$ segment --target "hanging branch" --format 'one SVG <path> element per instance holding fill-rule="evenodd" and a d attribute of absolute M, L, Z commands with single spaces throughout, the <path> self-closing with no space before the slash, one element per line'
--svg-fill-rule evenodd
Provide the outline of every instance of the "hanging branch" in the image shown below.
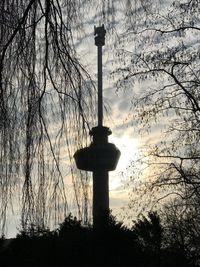
<path fill-rule="evenodd" d="M 60 1 L 50 0 L 12 1 L 8 0 L 0 2 L 0 33 L 0 135 L 0 198 L 1 228 L 5 231 L 6 219 L 11 209 L 15 212 L 21 204 L 21 223 L 24 230 L 31 224 L 43 228 L 64 218 L 69 209 L 71 199 L 76 199 L 74 209 L 78 208 L 80 217 L 88 218 L 84 214 L 87 210 L 88 201 L 86 192 L 88 181 L 87 176 L 84 182 L 80 180 L 82 175 L 78 175 L 73 165 L 72 156 L 77 147 L 83 146 L 87 141 L 87 133 L 90 123 L 94 118 L 94 109 L 93 86 L 89 75 L 77 59 L 73 41 L 72 27 L 76 18 L 79 6 L 71 0 L 67 3 L 65 17 L 63 13 L 65 10 L 61 5 Z M 72 192 L 70 182 L 74 188 Z M 18 194 L 13 194 L 16 190 Z M 20 203 L 16 202 L 19 198 Z"/>

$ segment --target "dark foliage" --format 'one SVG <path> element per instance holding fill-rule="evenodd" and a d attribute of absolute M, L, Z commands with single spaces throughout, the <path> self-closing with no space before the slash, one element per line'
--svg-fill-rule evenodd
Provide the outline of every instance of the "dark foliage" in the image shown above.
<path fill-rule="evenodd" d="M 40 267 L 49 266 L 71 266 L 94 266 L 116 266 L 153 267 L 157 266 L 162 267 L 189 267 L 198 265 L 191 265 L 185 255 L 184 251 L 180 249 L 176 250 L 172 247 L 161 247 L 163 229 L 160 223 L 160 220 L 157 214 L 151 213 L 147 218 L 145 217 L 134 224 L 131 230 L 127 229 L 121 222 L 117 222 L 115 217 L 111 216 L 107 227 L 102 230 L 94 231 L 91 226 L 83 227 L 80 221 L 70 215 L 65 220 L 56 231 L 44 231 L 43 235 L 33 231 L 26 233 L 21 232 L 8 246 L 1 244 L 0 254 L 2 266 L 36 266 Z"/>

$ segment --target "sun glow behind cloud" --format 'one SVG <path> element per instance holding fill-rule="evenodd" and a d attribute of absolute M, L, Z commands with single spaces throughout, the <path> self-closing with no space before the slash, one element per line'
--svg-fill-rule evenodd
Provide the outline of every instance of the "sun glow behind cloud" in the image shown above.
<path fill-rule="evenodd" d="M 110 190 L 114 190 L 118 188 L 117 187 L 121 186 L 123 182 L 121 177 L 120 173 L 124 172 L 125 169 L 128 168 L 131 161 L 136 160 L 137 156 L 138 149 L 139 145 L 137 142 L 137 140 L 126 135 L 120 137 L 112 136 L 110 138 L 110 142 L 114 143 L 119 149 L 121 151 L 121 155 L 116 169 L 115 172 L 110 174 L 111 179 L 110 180 Z"/>
<path fill-rule="evenodd" d="M 110 136 L 109 141 L 113 143 L 119 148 L 121 152 L 121 156 L 118 163 L 117 167 L 115 171 L 109 173 L 109 183 L 110 193 L 109 191 L 110 199 L 110 210 L 111 208 L 113 214 L 117 216 L 120 219 L 122 215 L 122 209 L 124 209 L 128 204 L 130 200 L 129 195 L 131 191 L 131 187 L 127 187 L 127 184 L 130 178 L 129 177 L 124 175 L 126 169 L 129 169 L 132 160 L 137 160 L 137 159 L 139 151 L 139 142 L 135 139 L 125 134 L 119 137 L 118 137 L 114 135 Z"/>

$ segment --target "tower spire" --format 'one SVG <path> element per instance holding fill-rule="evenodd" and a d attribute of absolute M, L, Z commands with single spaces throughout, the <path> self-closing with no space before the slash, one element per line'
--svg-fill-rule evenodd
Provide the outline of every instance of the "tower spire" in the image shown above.
<path fill-rule="evenodd" d="M 97 59 L 98 77 L 98 126 L 102 126 L 103 124 L 103 92 L 102 73 L 102 48 L 105 44 L 105 37 L 106 31 L 104 27 L 104 25 L 98 27 L 94 27 L 95 43 L 95 44 L 97 47 L 98 59 Z"/>

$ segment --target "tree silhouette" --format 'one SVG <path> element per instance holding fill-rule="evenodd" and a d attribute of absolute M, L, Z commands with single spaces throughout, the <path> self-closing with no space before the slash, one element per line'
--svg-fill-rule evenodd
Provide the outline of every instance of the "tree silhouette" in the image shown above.
<path fill-rule="evenodd" d="M 149 255 L 151 255 L 153 261 L 156 266 L 160 266 L 160 258 L 159 260 L 162 245 L 163 233 L 163 228 L 160 221 L 160 218 L 157 213 L 153 212 L 152 212 L 148 214 L 148 217 L 143 216 L 143 218 L 138 220 L 134 222 L 134 224 L 132 228 L 133 233 L 136 237 L 136 241 L 137 239 L 140 246 L 141 246 L 144 252 L 144 256 L 147 252 L 149 258 Z"/>
<path fill-rule="evenodd" d="M 20 204 L 22 208 L 22 216 L 21 221 L 24 229 L 31 223 L 43 227 L 50 221 L 57 221 L 65 216 L 68 208 L 67 184 L 63 177 L 70 173 L 74 192 L 74 197 L 79 216 L 87 220 L 88 178 L 80 179 L 73 166 L 72 157 L 74 150 L 88 142 L 86 132 L 89 126 L 88 122 L 94 119 L 94 88 L 89 75 L 80 63 L 77 58 L 73 41 L 74 26 L 78 21 L 79 3 L 72 1 L 52 1 L 48 0 L 12 1 L 0 2 L 0 144 L 0 200 L 0 218 L 1 228 L 5 228 L 8 209 L 17 210 Z"/>
<path fill-rule="evenodd" d="M 199 199 L 191 199 L 187 202 L 188 208 L 186 208 L 183 202 L 176 198 L 172 203 L 168 203 L 165 205 L 161 214 L 165 229 L 163 239 L 165 247 L 171 248 L 172 251 L 183 251 L 188 260 L 192 264 L 198 263 L 199 259 L 200 252 L 199 248 L 200 232 L 199 223 L 200 219 L 199 208 Z"/>
<path fill-rule="evenodd" d="M 116 44 L 118 48 L 118 58 L 125 66 L 120 65 L 112 74 L 117 76 L 121 74 L 117 84 L 119 88 L 132 88 L 133 92 L 129 117 L 132 118 L 133 123 L 139 125 L 139 131 L 145 134 L 152 131 L 155 133 L 160 128 L 162 139 L 154 144 L 147 144 L 143 156 L 139 162 L 141 172 L 141 165 L 147 173 L 146 168 L 149 168 L 149 179 L 148 190 L 161 198 L 172 194 L 176 194 L 185 199 L 192 198 L 194 195 L 199 198 L 200 179 L 199 174 L 200 153 L 199 148 L 199 116 L 200 112 L 199 93 L 200 82 L 199 77 L 199 54 L 198 39 L 200 28 L 198 16 L 199 10 L 199 1 L 169 1 L 162 5 L 159 5 L 158 1 L 148 1 L 142 4 L 143 1 L 138 1 L 137 6 L 134 1 L 129 6 L 128 16 L 126 30 L 121 36 L 120 41 Z M 140 83 L 140 93 L 137 92 L 137 87 Z M 132 48 L 128 47 L 129 44 L 133 44 Z"/>

